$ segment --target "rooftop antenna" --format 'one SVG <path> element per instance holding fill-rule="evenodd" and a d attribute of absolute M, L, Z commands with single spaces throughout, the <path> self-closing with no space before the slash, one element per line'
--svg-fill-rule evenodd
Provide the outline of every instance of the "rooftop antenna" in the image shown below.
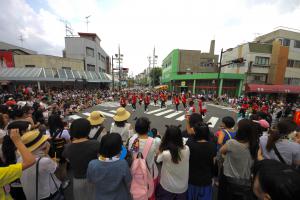
<path fill-rule="evenodd" d="M 19 37 L 19 39 L 21 43 L 21 47 L 23 48 L 23 43 L 24 39 L 22 33 Z"/>
<path fill-rule="evenodd" d="M 72 30 L 71 25 L 67 20 L 61 19 L 59 20 L 65 24 L 65 34 L 66 38 L 68 36 L 73 36 L 73 28 Z"/>
<path fill-rule="evenodd" d="M 86 21 L 87 31 L 88 33 L 88 25 L 90 21 L 88 19 L 92 16 L 90 15 L 85 17 Z"/>

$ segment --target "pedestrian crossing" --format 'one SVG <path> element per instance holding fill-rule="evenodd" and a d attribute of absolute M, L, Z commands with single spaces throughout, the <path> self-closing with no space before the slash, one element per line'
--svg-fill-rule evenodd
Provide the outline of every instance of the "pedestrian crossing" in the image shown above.
<path fill-rule="evenodd" d="M 223 106 L 222 105 L 218 105 L 210 103 L 209 103 L 206 105 L 218 108 L 225 110 L 227 110 L 233 112 L 238 113 L 238 112 L 235 108 Z"/>
<path fill-rule="evenodd" d="M 143 113 L 147 116 L 148 115 L 152 115 L 158 117 L 169 119 L 173 119 L 177 121 L 184 121 L 186 118 L 186 114 L 184 111 L 180 110 L 181 111 L 177 111 L 174 109 L 161 108 L 163 109 L 158 108 L 160 109 L 156 109 Z M 211 116 L 212 117 L 207 117 L 207 115 L 203 117 L 203 119 L 208 118 L 208 121 L 206 122 L 210 123 L 209 127 L 214 128 L 219 120 L 219 119 L 220 118 Z M 98 110 L 106 117 L 111 118 L 116 114 L 116 110 L 111 110 L 107 111 Z M 80 115 L 81 114 L 77 114 L 69 116 L 69 118 L 73 120 L 81 118 L 82 114 L 85 118 L 86 117 L 90 116 L 90 112 L 85 112 Z"/>

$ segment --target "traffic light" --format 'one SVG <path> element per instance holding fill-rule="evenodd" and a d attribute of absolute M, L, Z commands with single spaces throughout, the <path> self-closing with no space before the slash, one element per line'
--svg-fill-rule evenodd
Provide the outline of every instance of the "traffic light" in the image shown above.
<path fill-rule="evenodd" d="M 239 58 L 231 61 L 233 62 L 231 63 L 238 63 L 236 64 L 240 63 L 244 63 L 246 60 L 243 58 Z"/>

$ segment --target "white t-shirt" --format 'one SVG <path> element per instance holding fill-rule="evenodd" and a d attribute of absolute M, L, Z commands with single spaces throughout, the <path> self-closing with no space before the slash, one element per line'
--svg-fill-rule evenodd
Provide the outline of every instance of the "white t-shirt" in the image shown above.
<path fill-rule="evenodd" d="M 59 133 L 58 136 L 55 138 L 63 138 L 68 141 L 69 139 L 70 141 L 70 135 L 68 130 L 64 129 L 61 135 L 61 137 Z M 49 135 L 50 137 L 50 133 L 49 130 L 46 130 L 46 135 Z"/>
<path fill-rule="evenodd" d="M 50 173 L 51 173 L 55 181 L 57 186 L 60 187 L 60 182 L 53 173 L 54 173 L 57 167 L 57 164 L 51 159 L 47 157 L 43 157 L 39 162 L 39 166 L 38 187 L 38 195 L 39 199 L 46 198 L 53 194 L 57 191 L 56 187 L 52 179 L 51 178 Z M 32 200 L 36 199 L 36 164 L 34 164 L 34 165 L 27 169 L 23 171 L 22 176 L 20 179 L 25 195 L 27 199 L 32 199 Z M 21 162 L 21 158 L 19 158 L 18 162 Z M 36 158 L 37 162 L 38 158 Z"/>
<path fill-rule="evenodd" d="M 170 151 L 169 150 L 165 151 L 158 155 L 157 160 L 157 162 L 161 162 L 163 163 L 161 171 L 161 176 L 160 183 L 163 188 L 168 192 L 180 194 L 185 192 L 186 191 L 188 187 L 189 169 L 189 162 L 190 152 L 189 147 L 185 145 L 183 149 L 181 151 L 181 161 L 177 164 L 173 163 Z"/>
<path fill-rule="evenodd" d="M 124 127 L 119 127 L 113 122 L 111 126 L 110 133 L 119 133 L 121 135 L 123 143 L 126 143 L 128 139 L 132 136 L 133 132 L 133 130 L 130 130 L 131 125 L 129 124 L 131 123 L 126 123 Z"/>

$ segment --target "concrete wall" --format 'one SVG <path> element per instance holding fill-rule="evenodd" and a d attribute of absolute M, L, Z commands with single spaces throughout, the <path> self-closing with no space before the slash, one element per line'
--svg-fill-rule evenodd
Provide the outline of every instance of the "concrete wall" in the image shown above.
<path fill-rule="evenodd" d="M 108 54 L 101 48 L 100 43 L 91 40 L 86 38 L 78 37 L 66 37 L 65 40 L 65 47 L 66 57 L 71 58 L 81 59 L 85 60 L 85 69 L 87 69 L 87 65 L 95 65 L 95 68 L 96 72 L 99 72 L 99 68 L 100 68 L 106 72 L 108 71 L 109 66 L 108 66 L 110 62 L 106 60 L 105 60 L 99 59 L 98 53 L 99 53 L 105 57 L 105 59 L 108 57 L 109 58 Z M 94 49 L 94 57 L 88 56 L 86 54 L 86 47 L 88 47 Z"/>
<path fill-rule="evenodd" d="M 293 68 L 287 67 L 285 73 L 285 78 L 300 78 L 300 68 Z"/>
<path fill-rule="evenodd" d="M 84 67 L 83 60 L 73 59 L 69 58 L 65 58 L 53 56 L 43 55 L 14 55 L 14 60 L 16 68 L 17 67 L 26 67 L 26 65 L 33 65 L 36 67 L 53 68 L 60 69 L 63 67 L 70 67 L 71 69 L 78 70 L 84 70 Z"/>
<path fill-rule="evenodd" d="M 201 51 L 191 50 L 180 50 L 179 66 L 179 72 L 190 72 L 186 69 L 190 68 L 191 69 L 190 71 L 194 73 L 211 72 L 216 72 L 216 67 L 218 60 L 218 55 L 216 55 L 208 53 L 201 53 Z M 209 67 L 204 66 L 205 64 L 209 64 L 207 63 L 212 63 L 212 65 L 211 67 L 207 66 Z"/>

